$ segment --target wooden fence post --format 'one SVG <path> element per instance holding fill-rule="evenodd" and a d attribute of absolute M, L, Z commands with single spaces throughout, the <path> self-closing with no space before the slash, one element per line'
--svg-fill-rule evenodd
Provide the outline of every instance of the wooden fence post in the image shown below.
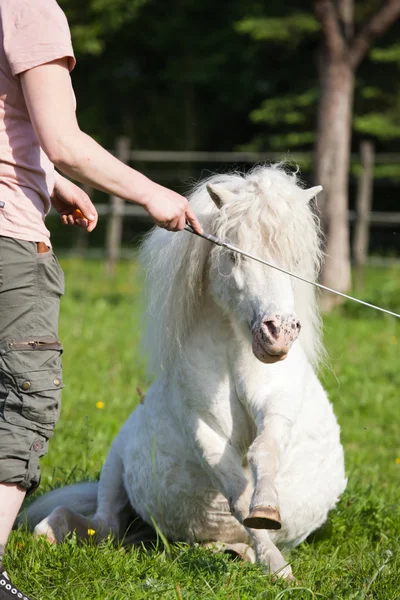
<path fill-rule="evenodd" d="M 124 208 L 124 200 L 112 195 L 110 199 L 111 207 L 107 225 L 106 247 L 107 259 L 106 268 L 108 276 L 115 274 L 115 267 L 120 255 L 123 228 Z M 116 155 L 118 159 L 127 164 L 130 158 L 130 140 L 126 137 L 121 137 L 117 139 L 116 148 Z"/>
<path fill-rule="evenodd" d="M 356 270 L 355 277 L 356 288 L 361 288 L 363 284 L 364 267 L 367 261 L 370 229 L 371 210 L 373 190 L 374 170 L 374 146 L 372 142 L 368 141 L 363 141 L 360 145 L 360 155 L 361 169 L 359 177 L 356 201 L 356 215 L 353 242 L 353 256 Z"/>

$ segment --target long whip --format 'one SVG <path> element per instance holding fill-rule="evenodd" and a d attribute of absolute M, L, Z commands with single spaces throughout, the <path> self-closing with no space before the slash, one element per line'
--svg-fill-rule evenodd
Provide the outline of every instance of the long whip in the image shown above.
<path fill-rule="evenodd" d="M 229 249 L 229 250 L 263 264 L 304 282 L 324 290 L 335 294 L 347 299 L 398 318 L 400 318 L 400 314 L 388 310 L 351 296 L 305 278 L 280 267 L 240 249 L 233 245 L 211 234 L 206 233 L 200 234 L 193 229 L 191 225 L 188 222 L 185 227 L 185 230 L 210 242 L 219 246 Z"/>

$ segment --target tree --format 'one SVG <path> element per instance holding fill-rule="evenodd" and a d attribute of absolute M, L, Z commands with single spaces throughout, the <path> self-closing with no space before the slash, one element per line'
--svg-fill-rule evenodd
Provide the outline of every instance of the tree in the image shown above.
<path fill-rule="evenodd" d="M 262 47 L 265 67 L 258 77 L 266 80 L 264 86 L 264 101 L 250 112 L 250 120 L 257 125 L 257 134 L 240 147 L 244 150 L 275 151 L 291 152 L 295 150 L 308 150 L 315 141 L 314 124 L 315 108 L 318 96 L 315 73 L 313 67 L 315 50 L 320 26 L 310 9 L 309 0 L 286 0 L 286 2 L 272 0 L 254 6 L 251 12 L 251 6 L 245 6 L 246 13 L 236 25 L 237 33 L 250 37 L 254 44 Z"/>
<path fill-rule="evenodd" d="M 257 129 L 247 118 L 251 109 L 261 103 L 271 74 L 262 72 L 266 53 L 259 44 L 251 43 L 235 31 L 234 25 L 257 0 L 232 0 L 228 13 L 223 7 L 216 9 L 214 0 L 170 0 L 167 9 L 164 0 L 135 1 L 136 9 L 133 13 L 126 10 L 134 3 L 130 0 L 102 0 L 102 9 L 99 13 L 100 0 L 58 0 L 69 18 L 78 64 L 72 75 L 78 101 L 79 119 L 85 129 L 103 143 L 112 147 L 116 137 L 122 133 L 130 137 L 135 148 L 182 150 L 208 149 L 230 150 L 249 139 Z M 163 175 L 164 169 L 159 165 L 157 175 Z M 196 168 L 192 175 L 199 176 L 201 172 Z"/>
<path fill-rule="evenodd" d="M 319 70 L 320 94 L 315 155 L 315 180 L 324 187 L 322 202 L 322 219 L 327 238 L 325 251 L 326 257 L 322 280 L 323 284 L 343 292 L 349 291 L 351 284 L 349 228 L 348 223 L 348 186 L 350 159 L 352 119 L 355 82 L 355 73 L 376 39 L 384 34 L 400 15 L 400 0 L 388 0 L 355 32 L 355 0 L 314 0 L 315 14 L 321 25 L 322 33 L 322 45 L 319 55 Z M 322 298 L 323 308 L 328 310 L 338 302 L 338 297 L 325 293 Z"/>
<path fill-rule="evenodd" d="M 311 150 L 315 140 L 315 124 L 319 95 L 315 59 L 319 51 L 321 26 L 313 11 L 314 0 L 231 0 L 228 12 L 212 0 L 170 0 L 168 6 L 161 0 L 58 0 L 69 18 L 78 64 L 72 75 L 77 98 L 79 120 L 85 130 L 109 148 L 113 148 L 117 135 L 128 135 L 134 148 L 181 150 L 187 149 L 220 150 L 243 149 L 277 151 L 290 158 L 290 152 Z M 373 137 L 378 152 L 399 151 L 400 127 L 400 81 L 397 68 L 400 63 L 400 25 L 391 29 L 384 39 L 385 47 L 373 49 L 357 71 L 353 144 L 356 151 L 361 136 Z M 147 165 L 142 167 L 153 177 L 182 191 L 190 177 L 200 177 L 202 168 L 215 170 L 215 164 L 189 166 Z M 375 9 L 379 0 L 359 0 L 354 20 L 357 28 Z M 386 194 L 379 194 L 380 209 L 396 210 L 396 191 L 386 180 Z M 392 179 L 396 175 L 400 180 L 400 165 L 378 165 L 374 174 Z M 312 160 L 302 158 L 300 165 L 304 179 L 310 179 Z M 379 237 L 373 233 L 372 246 L 379 242 Z"/>
<path fill-rule="evenodd" d="M 107 37 L 119 30 L 125 23 L 130 22 L 137 16 L 139 10 L 148 0 L 87 0 L 85 3 L 80 0 L 59 0 L 60 5 L 66 14 L 71 28 L 75 51 L 79 54 L 83 54 L 100 55 L 103 51 Z"/>

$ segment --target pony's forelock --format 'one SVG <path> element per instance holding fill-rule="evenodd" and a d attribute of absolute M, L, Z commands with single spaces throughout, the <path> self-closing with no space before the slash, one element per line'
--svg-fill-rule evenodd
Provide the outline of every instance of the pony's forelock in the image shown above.
<path fill-rule="evenodd" d="M 233 240 L 243 249 L 274 260 L 277 264 L 313 281 L 317 279 L 321 258 L 319 223 L 303 196 L 303 190 L 296 173 L 288 172 L 280 165 L 256 167 L 247 174 L 236 173 L 223 175 L 214 175 L 194 187 L 190 197 L 191 205 L 206 231 L 224 239 Z M 185 339 L 195 320 L 199 317 L 204 297 L 207 272 L 205 268 L 208 256 L 213 247 L 209 242 L 185 232 L 171 233 L 157 228 L 148 235 L 142 247 L 142 259 L 147 275 L 147 291 L 148 295 L 147 326 L 144 339 L 151 370 L 166 369 L 175 360 Z M 315 288 L 311 285 L 295 280 L 295 310 L 303 326 L 299 340 L 310 361 L 316 366 L 323 355 L 320 320 L 316 297 Z M 208 183 L 237 190 L 237 199 L 223 205 L 221 209 L 217 209 L 206 188 Z"/>

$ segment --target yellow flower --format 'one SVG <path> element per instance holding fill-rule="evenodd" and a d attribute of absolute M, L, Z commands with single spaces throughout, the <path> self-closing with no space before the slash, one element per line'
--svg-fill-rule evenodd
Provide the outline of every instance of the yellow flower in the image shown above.
<path fill-rule="evenodd" d="M 397 457 L 395 460 L 396 465 L 397 464 L 400 464 L 400 457 Z"/>
<path fill-rule="evenodd" d="M 104 402 L 100 401 L 99 400 L 96 404 L 96 408 L 101 409 L 103 409 L 105 405 Z"/>
<path fill-rule="evenodd" d="M 95 530 L 91 529 L 88 529 L 88 534 L 89 536 L 93 536 L 95 534 Z"/>

